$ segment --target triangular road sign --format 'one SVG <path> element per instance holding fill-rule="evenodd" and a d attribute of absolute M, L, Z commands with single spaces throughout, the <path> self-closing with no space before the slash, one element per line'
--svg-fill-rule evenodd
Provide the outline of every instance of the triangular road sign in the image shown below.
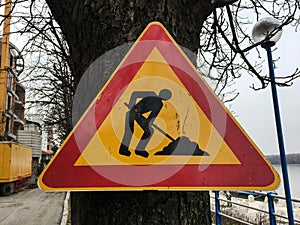
<path fill-rule="evenodd" d="M 154 22 L 148 25 L 76 126 L 65 141 L 61 148 L 40 176 L 38 185 L 44 190 L 201 190 L 274 190 L 279 184 L 280 180 L 278 175 L 256 146 L 225 107 L 219 100 L 198 73 L 192 64 L 166 30 L 160 23 Z"/>

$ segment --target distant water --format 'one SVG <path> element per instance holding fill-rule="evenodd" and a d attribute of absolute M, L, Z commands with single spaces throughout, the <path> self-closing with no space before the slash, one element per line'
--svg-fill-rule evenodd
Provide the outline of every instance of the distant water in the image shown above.
<path fill-rule="evenodd" d="M 291 193 L 292 198 L 295 198 L 300 199 L 300 164 L 288 164 L 288 169 L 289 181 L 290 185 Z M 273 165 L 273 166 L 277 171 L 280 176 L 281 180 L 281 183 L 277 191 L 279 195 L 284 195 L 284 189 L 282 173 L 281 165 L 275 164 L 277 165 Z"/>

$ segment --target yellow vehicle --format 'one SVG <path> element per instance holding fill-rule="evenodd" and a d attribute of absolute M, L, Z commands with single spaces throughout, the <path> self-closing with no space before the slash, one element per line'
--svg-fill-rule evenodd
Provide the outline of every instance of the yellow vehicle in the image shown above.
<path fill-rule="evenodd" d="M 21 57 L 20 53 L 15 46 L 9 42 L 10 28 L 11 2 L 7 1 L 5 5 L 5 18 L 3 22 L 3 33 L 1 43 L 0 87 L 0 194 L 8 195 L 14 191 L 18 190 L 25 186 L 31 174 L 32 151 L 31 148 L 16 143 L 18 131 L 24 127 L 24 115 L 25 93 L 25 89 L 18 81 L 18 76 L 21 72 L 18 68 Z"/>
<path fill-rule="evenodd" d="M 16 191 L 28 184 L 28 179 L 31 175 L 32 152 L 31 148 L 12 142 L 8 141 L 0 142 L 0 195 L 8 195 L 15 191 Z"/>

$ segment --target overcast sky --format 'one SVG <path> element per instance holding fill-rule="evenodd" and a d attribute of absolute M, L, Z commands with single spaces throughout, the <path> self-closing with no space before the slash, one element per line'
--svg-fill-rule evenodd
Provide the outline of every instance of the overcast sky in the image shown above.
<path fill-rule="evenodd" d="M 253 83 L 258 83 L 255 79 L 246 74 L 245 76 L 236 81 L 236 87 L 240 93 L 238 97 L 234 102 L 230 103 L 232 110 L 236 112 L 237 119 L 244 129 L 250 136 L 264 154 L 279 154 L 273 107 L 270 84 L 266 89 L 258 91 L 253 91 L 249 86 Z M 300 153 L 300 78 L 294 81 L 294 84 L 290 87 L 277 87 L 278 93 L 285 144 L 286 153 Z M 300 32 L 295 33 L 292 27 L 285 27 L 281 38 L 276 45 L 277 46 L 277 50 L 273 52 L 273 58 L 281 58 L 276 64 L 275 76 L 276 75 L 280 76 L 290 74 L 298 67 L 300 69 L 300 47 L 299 43 L 300 37 Z M 266 62 L 263 73 L 268 74 L 267 60 Z M 263 57 L 267 58 L 265 53 Z"/>
<path fill-rule="evenodd" d="M 274 113 L 270 86 L 263 90 L 255 91 L 248 87 L 254 83 L 257 83 L 257 79 L 246 74 L 241 78 L 236 81 L 236 88 L 240 94 L 237 99 L 230 103 L 232 109 L 235 113 L 236 118 L 241 125 L 258 146 L 264 154 L 278 154 L 279 152 L 277 140 Z M 292 87 L 287 87 L 283 88 L 277 87 L 279 99 L 285 143 L 286 153 L 300 153 L 300 78 L 293 83 Z M 294 32 L 294 28 L 290 26 L 285 27 L 281 38 L 277 44 L 277 50 L 273 52 L 273 58 L 281 58 L 276 64 L 277 68 L 274 74 L 283 76 L 284 75 L 291 74 L 298 66 L 300 69 L 300 47 L 299 43 L 300 37 L 300 32 Z M 20 39 L 17 35 L 12 35 L 12 42 L 21 48 Z M 263 71 L 263 75 L 268 73 L 267 61 L 266 61 L 264 70 Z M 267 57 L 265 53 L 263 56 L 267 60 Z"/>
<path fill-rule="evenodd" d="M 260 149 L 265 155 L 274 154 L 279 154 L 276 132 L 274 113 L 270 86 L 263 90 L 255 91 L 249 87 L 254 83 L 258 83 L 257 79 L 246 74 L 236 81 L 236 88 L 240 94 L 237 99 L 230 103 L 229 102 L 231 110 L 235 112 L 236 118 L 243 128 L 249 135 Z M 277 87 L 279 98 L 283 131 L 285 139 L 285 145 L 286 153 L 300 153 L 300 78 L 294 81 L 294 84 L 290 87 Z M 275 75 L 280 75 L 291 74 L 298 66 L 300 69 L 300 47 L 299 43 L 300 37 L 300 32 L 294 32 L 293 27 L 285 27 L 281 38 L 277 44 L 277 49 L 273 53 L 273 59 L 280 57 L 280 59 L 276 64 Z M 267 74 L 268 72 L 267 61 L 263 70 L 263 74 Z M 11 41 L 18 46 L 18 42 L 14 36 Z M 262 55 L 267 60 L 267 58 L 266 54 Z"/>

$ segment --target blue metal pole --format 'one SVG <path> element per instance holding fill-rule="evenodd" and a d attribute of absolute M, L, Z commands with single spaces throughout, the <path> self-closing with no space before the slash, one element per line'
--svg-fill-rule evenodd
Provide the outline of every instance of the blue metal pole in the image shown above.
<path fill-rule="evenodd" d="M 262 47 L 266 49 L 268 57 L 269 70 L 270 74 L 273 103 L 275 116 L 277 132 L 278 141 L 280 153 L 281 163 L 283 178 L 285 194 L 286 200 L 287 210 L 289 221 L 289 225 L 294 225 L 294 221 L 292 203 L 290 189 L 288 173 L 286 158 L 284 145 L 284 141 L 281 123 L 280 113 L 278 99 L 277 91 L 276 87 L 274 71 L 271 48 L 276 43 L 272 42 L 267 42 L 262 45 Z"/>
<path fill-rule="evenodd" d="M 221 213 L 220 206 L 219 195 L 219 191 L 215 191 L 215 208 L 216 214 L 215 212 L 216 216 L 216 225 L 221 225 L 221 218 L 220 211 Z"/>
<path fill-rule="evenodd" d="M 276 219 L 274 213 L 275 213 L 275 209 L 273 199 L 274 198 L 270 195 L 274 193 L 272 192 L 268 192 L 267 195 L 268 201 L 269 211 L 269 215 L 270 225 L 276 225 Z"/>

